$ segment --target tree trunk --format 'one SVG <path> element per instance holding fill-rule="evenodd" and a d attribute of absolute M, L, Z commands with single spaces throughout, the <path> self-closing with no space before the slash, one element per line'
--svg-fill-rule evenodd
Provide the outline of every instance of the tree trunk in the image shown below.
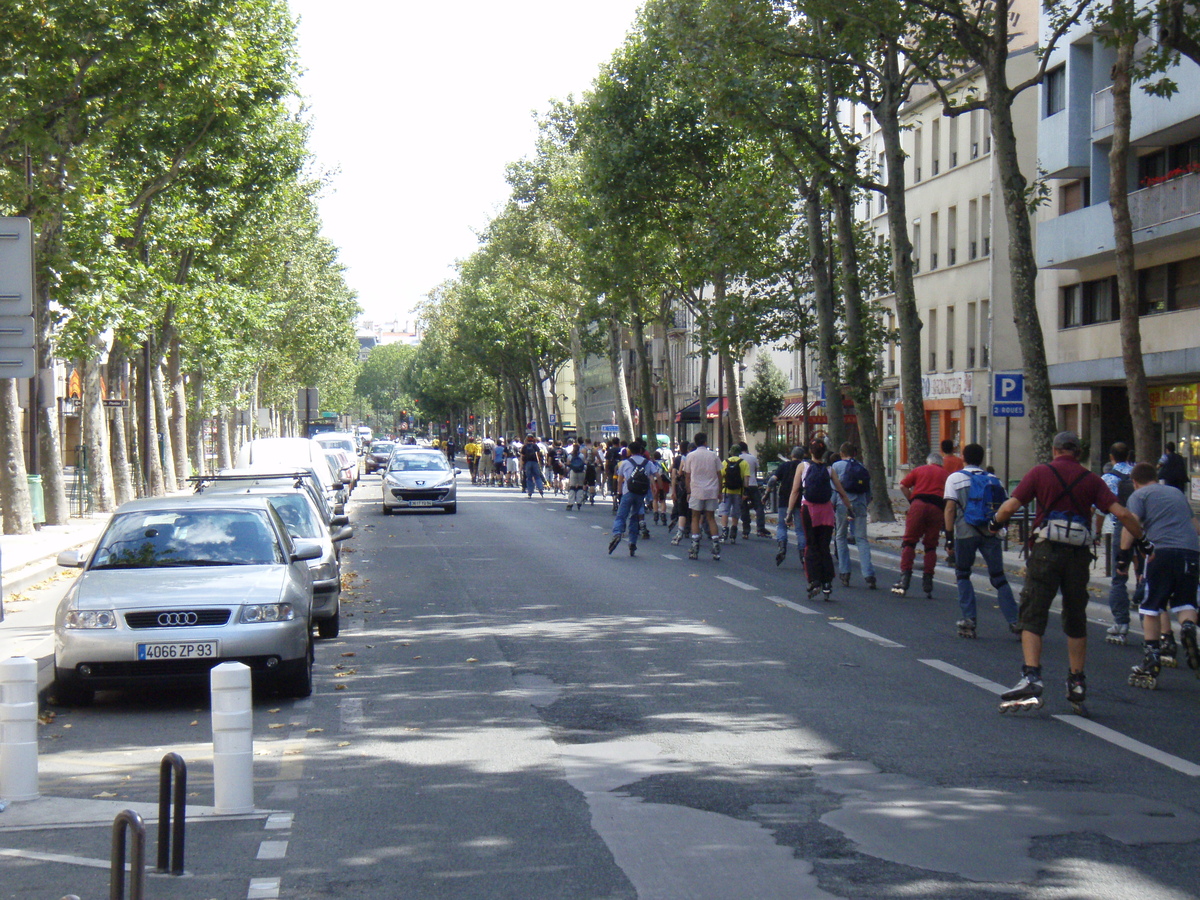
<path fill-rule="evenodd" d="M 103 343 L 98 337 L 88 341 L 91 350 L 96 354 L 83 362 L 83 388 L 81 420 L 83 442 L 88 448 L 88 489 L 96 512 L 111 512 L 115 507 L 115 486 L 112 474 L 107 415 L 104 401 L 99 353 L 103 352 Z"/>
<path fill-rule="evenodd" d="M 902 126 L 899 119 L 903 90 L 901 86 L 904 77 L 900 70 L 896 52 L 893 47 L 886 54 L 884 68 L 885 76 L 881 84 L 882 100 L 874 109 L 884 145 L 887 174 L 886 192 L 888 221 L 900 355 L 900 396 L 903 406 L 908 460 L 921 465 L 929 452 L 929 440 L 924 411 L 921 374 L 921 337 L 922 323 L 917 306 L 913 279 L 912 248 L 908 228 L 904 161 L 905 157 L 901 142 Z"/>
<path fill-rule="evenodd" d="M 1118 29 L 1114 33 L 1116 57 L 1112 70 L 1113 134 L 1109 156 L 1110 166 L 1109 193 L 1114 232 L 1122 357 L 1126 374 L 1127 400 L 1133 428 L 1134 458 L 1139 461 L 1155 461 L 1157 446 L 1141 344 L 1135 253 L 1128 197 L 1129 144 L 1131 121 L 1131 76 L 1137 33 Z M 1127 0 L 1114 0 L 1114 5 L 1125 6 L 1125 22 L 1132 19 L 1131 3 Z"/>
<path fill-rule="evenodd" d="M 571 353 L 575 376 L 575 402 L 576 432 L 580 440 L 586 440 L 589 436 L 584 416 L 586 406 L 584 393 L 585 389 L 582 381 L 584 369 L 586 362 L 579 330 L 580 326 L 576 323 L 570 330 Z"/>
<path fill-rule="evenodd" d="M 196 475 L 207 475 L 205 463 L 203 400 L 204 377 L 202 369 L 197 368 L 190 376 L 192 410 L 187 422 L 188 430 L 188 451 L 192 469 Z"/>
<path fill-rule="evenodd" d="M 177 490 L 177 483 L 171 424 L 168 411 L 167 394 L 163 369 L 160 363 L 152 368 L 153 378 L 152 383 L 157 433 L 161 442 L 162 469 L 164 490 L 170 492 Z"/>
<path fill-rule="evenodd" d="M 549 411 L 546 401 L 541 372 L 536 359 L 530 355 L 529 363 L 531 396 L 534 409 L 534 416 L 537 420 L 537 433 L 539 437 L 548 438 L 550 434 L 549 427 Z"/>
<path fill-rule="evenodd" d="M 3 534 L 27 534 L 34 531 L 22 437 L 22 422 L 16 381 L 10 378 L 0 379 L 0 497 L 3 503 Z"/>
<path fill-rule="evenodd" d="M 612 323 L 609 330 L 609 350 L 610 366 L 613 382 L 617 417 L 622 437 L 632 441 L 635 432 L 629 395 L 624 353 L 620 345 L 619 325 Z"/>
<path fill-rule="evenodd" d="M 64 525 L 69 521 L 70 509 L 66 494 L 64 467 L 61 449 L 57 405 L 52 398 L 43 398 L 49 404 L 42 409 L 42 402 L 35 402 L 31 389 L 29 416 L 36 416 L 38 421 L 38 471 L 42 476 L 45 523 L 51 525 Z M 54 363 L 52 322 L 48 313 L 51 298 L 45 277 L 40 278 L 36 287 L 38 298 L 34 305 L 35 327 L 39 334 L 36 356 L 38 371 L 52 370 Z"/>
<path fill-rule="evenodd" d="M 634 292 L 630 297 L 631 321 L 631 335 L 638 369 L 640 417 L 634 439 L 645 433 L 647 446 L 651 452 L 658 447 L 654 405 L 652 376 L 649 355 L 646 350 L 641 298 Z"/>
<path fill-rule="evenodd" d="M 1009 231 L 1008 261 L 1012 280 L 1013 317 L 1024 366 L 1024 376 L 1029 422 L 1035 458 L 1049 461 L 1056 424 L 1041 322 L 1037 306 L 1036 281 L 1037 267 L 1033 243 L 1031 220 L 1026 199 L 1027 182 L 1020 170 L 1017 144 L 1012 115 L 1012 95 L 1004 80 L 1004 60 L 996 67 L 984 66 L 985 77 L 989 77 L 988 103 L 992 119 L 993 148 L 1002 188 L 1006 220 Z"/>
<path fill-rule="evenodd" d="M 165 492 L 162 467 L 157 436 L 159 428 L 153 389 L 154 378 L 152 370 L 154 366 L 152 361 L 155 357 L 151 347 L 147 344 L 142 355 L 142 363 L 139 374 L 138 395 L 140 406 L 140 421 L 139 446 L 144 476 L 146 480 L 145 489 L 146 496 L 162 496 Z"/>
<path fill-rule="evenodd" d="M 217 412 L 217 440 L 218 464 L 221 469 L 233 467 L 233 458 L 231 450 L 229 428 L 229 419 L 227 411 L 223 408 Z"/>
<path fill-rule="evenodd" d="M 676 387 L 673 368 L 671 334 L 674 324 L 674 312 L 669 294 L 664 291 L 661 300 L 659 317 L 663 330 L 663 350 L 664 356 L 663 363 L 666 421 L 664 432 L 674 439 L 676 407 Z"/>
<path fill-rule="evenodd" d="M 171 422 L 172 444 L 177 482 L 182 482 L 188 477 L 190 467 L 188 449 L 188 414 L 185 381 L 182 369 L 182 354 L 180 339 L 176 336 L 171 343 L 168 359 L 168 372 L 171 400 Z"/>
<path fill-rule="evenodd" d="M 833 286 L 827 266 L 829 252 L 825 236 L 824 208 L 820 191 L 814 184 L 804 184 L 801 189 L 803 199 L 811 253 L 810 267 L 813 280 L 813 304 L 816 310 L 818 323 L 817 334 L 819 370 L 825 387 L 827 424 L 827 445 L 833 450 L 845 440 L 845 427 L 836 342 L 836 315 L 834 305 Z"/>
<path fill-rule="evenodd" d="M 847 385 L 855 404 L 864 460 L 874 485 L 883 487 L 886 483 L 882 446 L 873 413 L 872 399 L 877 355 L 877 348 L 871 345 L 866 333 L 864 303 L 858 274 L 859 260 L 854 225 L 853 200 L 849 189 L 840 183 L 831 186 L 835 224 L 839 246 L 844 297 L 846 342 L 845 350 Z M 879 489 L 872 491 L 871 513 L 877 521 L 894 521 L 895 517 L 887 490 Z"/>
<path fill-rule="evenodd" d="M 700 340 L 698 376 L 698 396 L 699 404 L 698 411 L 699 425 L 698 430 L 709 434 L 710 439 L 714 436 L 709 432 L 707 417 L 707 412 L 709 401 L 708 390 L 710 359 L 709 340 L 711 331 L 706 316 L 696 316 Z M 715 438 L 710 446 L 716 447 L 718 442 Z"/>

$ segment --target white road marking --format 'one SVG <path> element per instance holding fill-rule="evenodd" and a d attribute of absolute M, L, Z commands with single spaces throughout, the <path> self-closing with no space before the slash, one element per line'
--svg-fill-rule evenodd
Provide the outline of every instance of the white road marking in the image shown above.
<path fill-rule="evenodd" d="M 247 900 L 277 900 L 280 894 L 281 878 L 255 878 L 250 880 Z"/>
<path fill-rule="evenodd" d="M 602 526 L 598 525 L 592 525 L 591 527 L 598 530 L 602 530 Z"/>
<path fill-rule="evenodd" d="M 286 830 L 291 828 L 293 823 L 294 813 L 290 812 L 281 812 L 269 815 L 265 823 L 265 829 L 270 830 Z"/>
<path fill-rule="evenodd" d="M 1002 685 L 940 660 L 928 659 L 921 659 L 920 662 L 945 673 L 997 695 L 1004 693 L 1008 688 Z"/>
<path fill-rule="evenodd" d="M 565 517 L 572 520 L 579 518 L 577 517 L 579 516 L 569 515 Z"/>
<path fill-rule="evenodd" d="M 1200 777 L 1200 766 L 1152 747 L 1104 726 L 1079 716 L 1055 714 L 1053 718 L 1092 734 L 1115 745 L 1192 777 Z"/>
<path fill-rule="evenodd" d="M 782 605 L 802 614 L 809 615 L 821 615 L 819 611 L 785 599 L 777 596 L 766 596 L 766 600 Z"/>
<path fill-rule="evenodd" d="M 1082 730 L 1122 748 L 1192 777 L 1200 777 L 1200 765 L 1188 761 L 1150 746 L 1107 727 L 1080 716 L 1055 714 L 1054 719 Z M 939 660 L 921 659 L 920 662 L 995 694 L 999 695 L 1006 691 L 1006 687 L 965 670 Z"/>
<path fill-rule="evenodd" d="M 289 842 L 285 839 L 280 841 L 265 841 L 261 842 L 256 859 L 261 860 L 275 860 L 285 858 Z"/>
<path fill-rule="evenodd" d="M 48 862 L 59 863 L 102 869 L 110 869 L 111 861 L 69 855 L 46 853 L 28 850 L 0 848 L 0 856 Z"/>
<path fill-rule="evenodd" d="M 728 576 L 720 575 L 722 576 L 714 576 L 719 580 L 745 591 L 758 591 L 759 588 Z"/>
<path fill-rule="evenodd" d="M 682 558 L 673 554 L 663 554 L 663 558 L 671 560 L 675 560 L 677 561 L 682 559 Z"/>
<path fill-rule="evenodd" d="M 895 648 L 903 648 L 904 645 L 882 637 L 873 633 L 844 622 L 829 622 L 833 627 L 838 628 L 847 632 L 871 641 L 881 646 Z"/>

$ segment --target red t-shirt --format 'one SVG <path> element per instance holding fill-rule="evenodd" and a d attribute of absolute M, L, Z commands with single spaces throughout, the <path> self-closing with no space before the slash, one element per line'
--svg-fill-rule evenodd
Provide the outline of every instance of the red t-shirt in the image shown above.
<path fill-rule="evenodd" d="M 946 454 L 943 459 L 943 467 L 949 475 L 964 468 L 965 463 L 963 459 L 953 454 Z"/>
<path fill-rule="evenodd" d="M 1029 504 L 1036 496 L 1040 519 L 1049 511 L 1073 512 L 1086 518 L 1090 515 L 1093 506 L 1103 513 L 1107 513 L 1112 505 L 1118 502 L 1117 498 L 1105 484 L 1101 477 L 1087 470 L 1076 460 L 1068 456 L 1059 456 L 1049 464 L 1037 465 L 1026 474 L 1012 494 L 1023 506 Z M 1063 481 L 1068 488 L 1083 474 L 1083 479 L 1071 489 L 1071 496 L 1066 496 Z M 1050 466 L 1062 477 L 1062 483 L 1055 475 Z"/>
<path fill-rule="evenodd" d="M 901 485 L 910 488 L 913 497 L 920 495 L 926 495 L 934 497 L 940 502 L 944 494 L 945 484 L 949 474 L 941 465 L 925 464 L 912 470 L 901 480 Z"/>

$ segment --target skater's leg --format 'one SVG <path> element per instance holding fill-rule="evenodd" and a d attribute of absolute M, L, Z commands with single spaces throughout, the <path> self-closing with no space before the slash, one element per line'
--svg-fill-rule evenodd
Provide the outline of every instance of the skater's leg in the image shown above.
<path fill-rule="evenodd" d="M 876 575 L 873 564 L 868 536 L 868 506 L 866 494 L 852 496 L 854 515 L 851 525 L 855 540 L 855 545 L 859 555 L 860 571 L 864 579 L 870 583 L 874 581 Z M 848 562 L 844 571 L 850 571 Z"/>
<path fill-rule="evenodd" d="M 973 537 L 960 537 L 955 540 L 954 549 L 956 582 L 961 618 L 973 620 L 977 620 L 977 605 L 975 591 L 971 581 L 972 567 L 980 539 Z"/>
<path fill-rule="evenodd" d="M 839 575 L 849 575 L 851 567 L 848 538 L 849 534 L 849 526 L 852 520 L 846 507 L 840 500 L 835 503 L 835 514 L 834 541 L 836 553 L 836 567 Z"/>
<path fill-rule="evenodd" d="M 988 569 L 990 584 L 996 589 L 998 603 L 1003 617 L 1010 626 L 1018 622 L 1018 608 L 1014 595 L 1003 568 L 1002 544 L 998 538 L 984 538 L 979 543 L 979 551 Z M 956 551 L 958 545 L 956 540 Z"/>

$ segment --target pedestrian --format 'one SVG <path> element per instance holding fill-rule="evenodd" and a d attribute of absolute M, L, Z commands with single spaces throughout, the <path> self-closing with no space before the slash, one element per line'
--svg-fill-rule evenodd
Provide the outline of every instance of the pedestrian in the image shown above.
<path fill-rule="evenodd" d="M 891 591 L 903 597 L 910 585 L 915 561 L 917 543 L 921 542 L 924 548 L 922 588 L 927 597 L 932 597 L 938 542 L 944 526 L 944 506 L 945 486 L 948 474 L 943 465 L 943 458 L 938 453 L 930 453 L 925 465 L 915 468 L 902 479 L 900 485 L 901 492 L 910 505 L 906 514 L 904 535 L 902 539 L 900 565 L 900 578 Z"/>
<path fill-rule="evenodd" d="M 1000 610 L 1011 633 L 1019 633 L 1017 604 L 1004 571 L 1001 539 L 987 529 L 987 525 L 1008 496 L 998 477 L 983 470 L 984 447 L 972 442 L 963 448 L 964 467 L 947 478 L 944 493 L 945 502 L 944 521 L 948 548 L 952 548 L 961 618 L 956 623 L 959 637 L 974 638 L 977 632 L 977 605 L 975 591 L 971 579 L 975 556 L 979 553 L 987 567 L 990 583 L 996 591 Z"/>
<path fill-rule="evenodd" d="M 586 494 L 586 474 L 587 468 L 586 459 L 580 444 L 575 441 L 566 460 L 567 482 L 567 499 L 566 510 L 571 510 L 573 503 L 577 511 L 581 510 Z"/>
<path fill-rule="evenodd" d="M 831 551 L 831 543 L 836 522 L 832 500 L 835 490 L 853 516 L 852 504 L 837 475 L 825 462 L 828 449 L 823 439 L 813 439 L 809 445 L 809 459 L 801 463 L 794 478 L 786 515 L 789 524 L 794 521 L 796 505 L 800 506 L 800 518 L 805 534 L 805 551 L 804 560 L 810 599 L 821 591 L 826 601 L 831 599 L 835 568 Z"/>
<path fill-rule="evenodd" d="M 614 513 L 616 512 L 618 500 L 616 490 L 617 467 L 622 458 L 622 451 L 624 447 L 624 440 L 610 441 L 605 452 L 605 490 L 612 500 Z"/>
<path fill-rule="evenodd" d="M 1036 500 L 1037 510 L 1019 608 L 1023 662 L 1021 679 L 1014 687 L 1001 695 L 1000 711 L 1034 709 L 1042 706 L 1042 646 L 1051 603 L 1061 590 L 1062 598 L 1061 625 L 1067 637 L 1068 655 L 1067 700 L 1080 711 L 1087 694 L 1084 670 L 1086 658 L 1088 585 L 1093 552 L 1091 529 L 1093 508 L 1115 515 L 1134 542 L 1141 542 L 1144 535 L 1139 519 L 1123 506 L 1099 477 L 1079 464 L 1080 444 L 1077 434 L 1065 430 L 1053 438 L 1053 460 L 1033 466 L 989 523 L 990 533 L 997 534 L 1019 509 Z"/>
<path fill-rule="evenodd" d="M 1166 451 L 1160 460 L 1157 476 L 1159 482 L 1177 489 L 1186 495 L 1188 491 L 1188 475 L 1187 462 L 1176 450 L 1175 442 L 1167 442 L 1165 446 Z"/>
<path fill-rule="evenodd" d="M 670 528 L 670 522 L 667 510 L 667 498 L 671 485 L 671 476 L 662 449 L 656 449 L 652 455 L 659 468 L 659 475 L 653 482 L 652 487 L 654 524 L 661 524 Z"/>
<path fill-rule="evenodd" d="M 645 508 L 645 501 L 650 492 L 653 479 L 659 474 L 660 468 L 656 462 L 645 455 L 645 443 L 636 439 L 629 446 L 630 455 L 617 466 L 617 492 L 619 500 L 607 552 L 611 555 L 621 540 L 627 526 L 629 534 L 629 556 L 634 557 Z"/>
<path fill-rule="evenodd" d="M 520 455 L 523 474 L 523 489 L 527 494 L 530 499 L 536 486 L 540 496 L 544 497 L 545 480 L 542 471 L 545 459 L 543 454 L 533 434 L 528 434 L 521 448 Z"/>
<path fill-rule="evenodd" d="M 1176 615 L 1180 624 L 1180 639 L 1189 665 L 1200 677 L 1200 650 L 1197 646 L 1197 591 L 1200 574 L 1200 528 L 1185 495 L 1173 487 L 1157 482 L 1154 466 L 1143 462 L 1134 467 L 1131 476 L 1135 489 L 1129 501 L 1129 512 L 1137 517 L 1144 529 L 1143 549 L 1147 551 L 1145 596 L 1139 609 L 1144 631 L 1144 658 L 1141 664 L 1132 668 L 1129 685 L 1151 689 L 1156 687 L 1168 634 L 1174 642 L 1171 620 L 1161 621 L 1161 614 L 1169 610 Z M 1118 565 L 1127 572 L 1132 558 L 1134 540 L 1131 534 L 1123 534 Z"/>
<path fill-rule="evenodd" d="M 835 513 L 836 519 L 834 540 L 839 578 L 844 586 L 849 587 L 851 582 L 849 544 L 849 533 L 853 530 L 854 542 L 858 551 L 860 571 L 867 587 L 872 590 L 878 588 L 867 532 L 868 508 L 872 498 L 870 475 L 869 471 L 859 458 L 859 448 L 851 442 L 844 442 L 839 449 L 840 459 L 831 465 L 852 503 L 849 509 L 842 503 L 840 495 L 835 496 Z"/>
<path fill-rule="evenodd" d="M 672 537 L 671 542 L 672 546 L 678 546 L 686 534 L 690 533 L 690 523 L 691 513 L 688 506 L 687 483 L 681 469 L 682 463 L 689 450 L 689 443 L 681 440 L 678 451 L 673 458 L 671 467 L 672 495 L 672 516 L 676 523 L 676 530 Z"/>
<path fill-rule="evenodd" d="M 1123 645 L 1127 643 L 1130 620 L 1130 599 L 1127 587 L 1129 576 L 1128 567 L 1122 571 L 1117 562 L 1123 529 L 1116 517 L 1110 514 L 1106 516 L 1098 516 L 1094 528 L 1095 534 L 1109 533 L 1108 559 L 1109 570 L 1112 574 L 1108 603 L 1114 623 L 1107 629 L 1106 640 L 1110 643 Z M 1134 466 L 1130 459 L 1130 449 L 1125 442 L 1117 442 L 1110 446 L 1109 457 L 1111 466 L 1101 477 L 1105 484 L 1123 506 L 1128 506 L 1134 487 L 1131 477 Z M 1135 574 L 1134 604 L 1140 604 L 1144 591 L 1144 583 L 1141 578 L 1145 562 L 1135 550 L 1132 562 Z"/>
<path fill-rule="evenodd" d="M 479 473 L 479 466 L 481 451 L 481 446 L 473 434 L 468 439 L 464 447 L 464 452 L 466 457 L 472 485 L 477 484 Z"/>
<path fill-rule="evenodd" d="M 721 474 L 722 494 L 718 514 L 721 520 L 722 539 L 736 545 L 739 518 L 740 519 L 746 484 L 749 477 L 749 466 L 740 454 L 740 445 L 734 445 L 732 454 L 722 463 Z"/>
<path fill-rule="evenodd" d="M 940 442 L 940 447 L 942 455 L 942 464 L 948 475 L 960 470 L 965 466 L 964 458 L 954 454 L 955 446 L 954 440 L 949 439 L 945 439 Z"/>
<path fill-rule="evenodd" d="M 589 504 L 594 506 L 599 478 L 599 473 L 602 462 L 602 457 L 599 447 L 600 442 L 594 442 L 589 438 L 585 443 L 584 455 L 586 467 L 584 480 Z"/>
<path fill-rule="evenodd" d="M 777 486 L 777 516 L 776 539 L 778 548 L 775 560 L 777 566 L 781 565 L 787 554 L 789 527 L 795 532 L 797 548 L 802 564 L 806 544 L 803 528 L 799 523 L 794 522 L 789 526 L 787 511 L 796 472 L 806 456 L 806 450 L 798 445 L 791 449 L 790 458 L 781 464 L 769 478 L 767 484 L 768 492 Z"/>
<path fill-rule="evenodd" d="M 742 535 L 744 539 L 750 538 L 751 514 L 754 514 L 757 537 L 771 537 L 770 533 L 766 528 L 766 514 L 763 500 L 762 479 L 758 457 L 750 451 L 746 442 L 742 441 L 738 445 L 741 459 L 746 462 L 749 470 L 744 491 L 741 509 Z"/>
<path fill-rule="evenodd" d="M 691 546 L 688 559 L 698 559 L 702 525 L 707 524 L 712 543 L 712 559 L 720 560 L 720 540 L 716 516 L 721 488 L 721 460 L 719 454 L 707 447 L 707 434 L 698 431 L 693 438 L 694 447 L 685 457 L 680 468 L 686 479 L 688 506 L 691 511 Z"/>

